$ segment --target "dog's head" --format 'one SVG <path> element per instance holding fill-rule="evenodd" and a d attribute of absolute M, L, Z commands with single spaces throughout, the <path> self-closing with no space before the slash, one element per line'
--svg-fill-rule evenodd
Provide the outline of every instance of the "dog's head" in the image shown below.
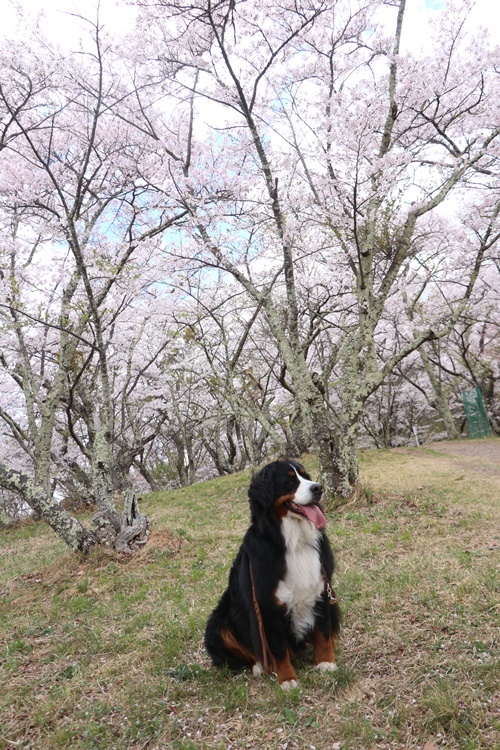
<path fill-rule="evenodd" d="M 319 505 L 323 490 L 320 484 L 312 480 L 302 465 L 294 460 L 285 459 L 268 464 L 260 470 L 253 480 L 249 489 L 249 495 L 252 520 L 257 522 L 262 515 L 273 518 L 279 519 L 289 515 L 297 520 L 312 523 L 319 529 L 323 529 L 327 521 Z"/>

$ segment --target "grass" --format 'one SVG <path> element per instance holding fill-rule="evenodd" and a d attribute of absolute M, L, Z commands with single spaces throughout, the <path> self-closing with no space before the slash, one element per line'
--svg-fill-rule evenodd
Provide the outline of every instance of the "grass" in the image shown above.
<path fill-rule="evenodd" d="M 305 658 L 298 662 L 300 688 L 285 695 L 272 679 L 212 670 L 202 647 L 204 623 L 226 583 L 230 565 L 248 521 L 246 472 L 180 490 L 149 495 L 141 507 L 154 521 L 148 546 L 131 559 L 97 551 L 85 559 L 71 554 L 42 524 L 28 524 L 0 533 L 0 747 L 37 750 L 152 749 L 334 749 L 422 748 L 426 741 L 440 747 L 485 750 L 499 747 L 499 728 L 496 717 L 498 693 L 495 640 L 498 630 L 498 595 L 495 578 L 499 544 L 497 505 L 500 492 L 500 473 L 490 460 L 489 470 L 465 468 L 452 456 L 434 450 L 365 451 L 361 458 L 367 500 L 328 514 L 328 530 L 337 558 L 336 590 L 345 616 L 336 674 L 317 674 Z M 306 463 L 315 472 L 315 457 L 306 457 Z"/>

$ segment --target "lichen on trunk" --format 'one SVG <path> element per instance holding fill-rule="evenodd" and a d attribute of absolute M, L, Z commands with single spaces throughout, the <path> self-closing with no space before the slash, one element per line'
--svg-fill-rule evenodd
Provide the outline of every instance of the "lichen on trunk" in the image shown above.
<path fill-rule="evenodd" d="M 93 533 L 99 544 L 123 553 L 128 554 L 146 544 L 149 536 L 149 519 L 140 513 L 137 495 L 133 490 L 129 489 L 123 493 L 123 513 L 119 512 L 116 506 L 112 509 L 102 509 L 95 514 L 92 520 Z"/>
<path fill-rule="evenodd" d="M 24 473 L 10 469 L 0 463 L 0 485 L 14 492 L 19 493 L 36 514 L 52 528 L 61 539 L 74 551 L 87 552 L 96 542 L 96 538 L 81 523 L 65 510 L 48 494 L 43 489 L 36 485 L 33 479 Z"/>

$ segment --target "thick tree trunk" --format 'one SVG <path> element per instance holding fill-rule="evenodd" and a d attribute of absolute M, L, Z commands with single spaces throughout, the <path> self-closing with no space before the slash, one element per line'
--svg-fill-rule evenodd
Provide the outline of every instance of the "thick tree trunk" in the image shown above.
<path fill-rule="evenodd" d="M 34 512 L 54 530 L 73 551 L 87 552 L 96 542 L 94 535 L 82 526 L 79 521 L 69 514 L 27 475 L 21 472 L 15 471 L 0 464 L 0 485 L 14 492 L 19 493 Z"/>
<path fill-rule="evenodd" d="M 296 409 L 290 419 L 290 424 L 292 439 L 290 446 L 291 454 L 298 456 L 308 451 L 312 443 L 312 437 L 313 431 L 308 424 L 309 421 L 300 406 L 300 404 L 296 404 Z"/>
<path fill-rule="evenodd" d="M 324 495 L 327 502 L 331 500 L 337 495 L 340 479 L 338 472 L 337 449 L 334 437 L 329 425 L 327 407 L 322 394 L 316 388 L 310 403 L 310 414 L 312 425 L 312 433 L 309 438 L 313 447 L 317 451 L 320 471 L 320 480 L 324 490 Z"/>
<path fill-rule="evenodd" d="M 123 513 L 119 513 L 115 507 L 111 510 L 106 509 L 98 511 L 92 520 L 93 533 L 99 543 L 123 553 L 130 554 L 134 550 L 146 544 L 149 536 L 149 520 L 139 512 L 138 499 L 136 494 L 129 488 L 123 494 Z"/>
<path fill-rule="evenodd" d="M 92 489 L 98 511 L 111 513 L 115 512 L 115 506 L 113 494 L 113 470 L 114 462 L 106 424 L 98 424 L 96 428 L 92 449 Z"/>
<path fill-rule="evenodd" d="M 443 421 L 448 439 L 454 439 L 458 438 L 459 434 L 449 407 L 448 400 L 444 393 L 440 382 L 425 350 L 424 346 L 421 346 L 419 350 L 420 356 L 430 383 L 432 387 L 434 395 L 434 405 Z"/>
<path fill-rule="evenodd" d="M 336 468 L 339 479 L 336 494 L 340 497 L 345 499 L 349 497 L 359 484 L 358 440 L 359 429 L 360 425 L 360 415 L 350 414 L 344 414 L 342 418 L 341 428 L 337 452 L 337 463 Z"/>
<path fill-rule="evenodd" d="M 147 517 L 141 515 L 138 508 L 138 501 L 136 496 L 130 488 L 128 479 L 115 460 L 109 438 L 109 433 L 104 422 L 98 425 L 95 434 L 94 443 L 92 447 L 92 479 L 95 498 L 98 511 L 92 519 L 92 531 L 99 544 L 110 547 L 124 553 L 130 553 L 137 547 L 146 544 L 149 531 L 149 523 Z M 125 487 L 123 494 L 124 508 L 121 514 L 117 507 L 114 489 L 121 496 L 121 487 Z"/>

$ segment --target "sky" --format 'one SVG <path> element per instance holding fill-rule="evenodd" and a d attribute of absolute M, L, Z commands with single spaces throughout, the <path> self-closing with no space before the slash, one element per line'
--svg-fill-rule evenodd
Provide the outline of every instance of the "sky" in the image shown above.
<path fill-rule="evenodd" d="M 17 8 L 21 8 L 26 19 L 31 19 L 34 23 L 38 16 L 42 13 L 41 24 L 44 32 L 63 46 L 73 46 L 78 39 L 78 21 L 74 18 L 75 14 L 81 14 L 91 18 L 95 17 L 98 5 L 102 23 L 114 29 L 119 34 L 127 32 L 133 23 L 135 10 L 119 0 L 60 0 L 3 0 L 6 7 L 2 7 L 2 30 L 1 35 L 16 36 L 16 30 Z"/>
<path fill-rule="evenodd" d="M 49 37 L 53 37 L 62 46 L 74 46 L 78 40 L 77 22 L 71 14 L 80 12 L 92 17 L 92 8 L 97 9 L 97 0 L 2 0 L 2 30 L 1 35 L 16 36 L 16 6 L 22 7 L 27 16 L 34 20 L 41 11 L 44 16 L 41 21 L 43 30 Z M 439 13 L 446 12 L 447 0 L 407 0 L 402 46 L 415 52 L 425 44 L 428 37 L 426 30 L 427 20 Z M 121 0 L 100 0 L 99 4 L 101 20 L 104 24 L 112 27 L 117 34 L 126 33 L 133 24 L 135 10 Z M 500 44 L 500 3 L 495 0 L 476 0 L 471 17 L 472 23 L 488 27 L 494 39 Z"/>

